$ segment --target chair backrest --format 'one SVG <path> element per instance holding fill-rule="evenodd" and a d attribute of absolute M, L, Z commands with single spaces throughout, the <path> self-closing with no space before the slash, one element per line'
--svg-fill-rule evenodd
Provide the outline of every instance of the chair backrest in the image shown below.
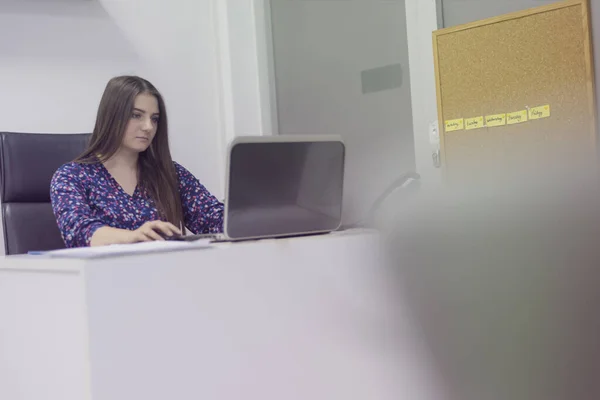
<path fill-rule="evenodd" d="M 64 248 L 64 243 L 61 237 L 50 203 L 50 184 L 53 174 L 61 165 L 74 159 L 84 151 L 89 140 L 90 134 L 41 134 L 0 132 L 0 199 L 2 210 L 5 255 L 23 254 L 29 251 Z"/>

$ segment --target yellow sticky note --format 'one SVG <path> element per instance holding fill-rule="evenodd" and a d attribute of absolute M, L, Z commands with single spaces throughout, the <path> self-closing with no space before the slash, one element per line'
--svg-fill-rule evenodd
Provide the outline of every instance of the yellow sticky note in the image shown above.
<path fill-rule="evenodd" d="M 445 121 L 445 131 L 448 132 L 456 131 L 465 129 L 464 128 L 464 119 L 460 118 L 462 119 L 457 119 Z"/>
<path fill-rule="evenodd" d="M 550 117 L 550 107 L 549 105 L 546 105 L 542 106 L 529 109 L 529 119 L 532 120 L 536 120 L 538 119 Z"/>
<path fill-rule="evenodd" d="M 478 117 L 465 119 L 465 126 L 466 130 L 478 129 L 484 127 L 484 117 L 482 116 Z"/>
<path fill-rule="evenodd" d="M 527 110 L 524 110 L 516 112 L 510 113 L 507 114 L 506 119 L 508 125 L 516 124 L 526 122 L 528 121 L 528 115 Z"/>
<path fill-rule="evenodd" d="M 506 114 L 497 114 L 495 115 L 489 115 L 485 117 L 485 122 L 487 127 L 493 127 L 502 126 L 506 125 Z"/>

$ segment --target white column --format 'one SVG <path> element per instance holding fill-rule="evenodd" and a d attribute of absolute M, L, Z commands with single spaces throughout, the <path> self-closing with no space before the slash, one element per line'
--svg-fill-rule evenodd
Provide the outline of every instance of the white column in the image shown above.
<path fill-rule="evenodd" d="M 406 0 L 407 28 L 412 106 L 415 154 L 417 171 L 421 174 L 424 184 L 438 184 L 441 180 L 441 170 L 434 167 L 432 159 L 432 152 L 429 140 L 429 124 L 437 120 L 437 107 L 432 37 L 432 32 L 437 29 L 438 20 L 436 0 Z"/>
<path fill-rule="evenodd" d="M 217 76 L 220 86 L 220 104 L 222 171 L 225 171 L 225 157 L 228 145 L 236 136 L 270 135 L 274 133 L 274 116 L 271 110 L 271 99 L 274 95 L 274 89 L 270 83 L 275 81 L 271 78 L 272 68 L 272 42 L 270 34 L 270 18 L 268 0 L 213 0 L 213 16 L 215 23 L 215 36 L 217 44 Z"/>

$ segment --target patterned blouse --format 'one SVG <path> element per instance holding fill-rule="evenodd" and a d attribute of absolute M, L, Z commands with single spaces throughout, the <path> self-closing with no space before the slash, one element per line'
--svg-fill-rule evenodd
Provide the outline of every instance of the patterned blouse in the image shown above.
<path fill-rule="evenodd" d="M 156 207 L 146 191 L 136 188 L 133 195 L 128 195 L 101 163 L 85 164 L 72 162 L 63 165 L 55 173 L 51 182 L 50 193 L 53 210 L 66 247 L 78 247 L 89 246 L 92 235 L 99 228 L 105 226 L 131 230 L 135 230 L 146 222 L 159 219 Z M 177 171 L 185 225 L 193 234 L 222 232 L 224 207 L 191 173 L 179 164 L 174 163 Z"/>

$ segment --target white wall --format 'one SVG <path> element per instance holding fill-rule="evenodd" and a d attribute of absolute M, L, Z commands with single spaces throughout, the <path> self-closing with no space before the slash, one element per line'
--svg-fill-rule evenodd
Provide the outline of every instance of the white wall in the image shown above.
<path fill-rule="evenodd" d="M 10 1 L 2 0 L 0 4 L 0 104 L 1 113 L 0 129 L 5 130 L 40 132 L 89 132 L 93 126 L 96 108 L 107 80 L 113 75 L 138 70 L 142 62 L 139 53 L 125 37 L 123 32 L 110 18 L 106 11 L 96 2 L 46 2 Z"/>
<path fill-rule="evenodd" d="M 554 0 L 516 0 L 508 1 L 486 0 L 438 0 L 441 4 L 443 12 L 443 23 L 445 27 L 449 27 L 489 18 L 509 13 L 546 5 L 557 2 Z"/>

